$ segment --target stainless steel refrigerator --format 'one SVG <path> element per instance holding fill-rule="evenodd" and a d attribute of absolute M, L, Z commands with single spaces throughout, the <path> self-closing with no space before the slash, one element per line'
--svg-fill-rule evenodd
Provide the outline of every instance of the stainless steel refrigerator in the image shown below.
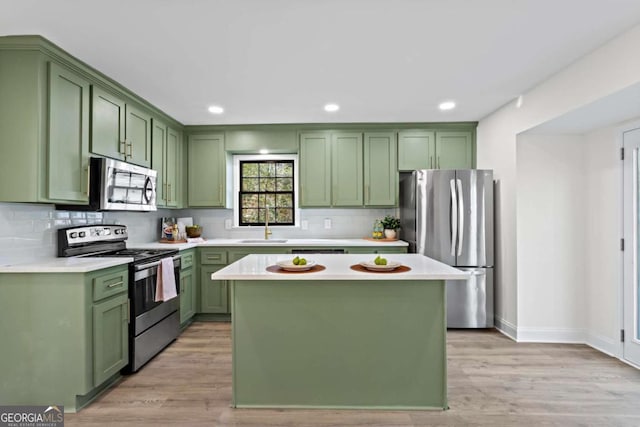
<path fill-rule="evenodd" d="M 400 212 L 402 239 L 409 242 L 409 252 L 419 253 L 470 273 L 469 279 L 465 281 L 447 281 L 447 328 L 486 328 L 494 326 L 493 299 L 494 233 L 493 198 L 493 172 L 489 170 L 417 170 L 400 176 Z"/>

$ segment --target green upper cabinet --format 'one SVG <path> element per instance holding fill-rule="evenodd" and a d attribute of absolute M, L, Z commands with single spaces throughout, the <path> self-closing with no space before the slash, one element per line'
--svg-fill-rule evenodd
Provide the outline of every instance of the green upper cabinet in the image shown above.
<path fill-rule="evenodd" d="M 403 171 L 409 171 L 423 169 L 431 169 L 435 168 L 435 132 L 428 130 L 408 130 L 398 132 L 398 170 Z"/>
<path fill-rule="evenodd" d="M 126 161 L 132 163 L 146 167 L 150 167 L 151 163 L 151 116 L 147 113 L 127 103 L 126 108 L 126 133 L 125 131 L 127 149 L 126 156 Z"/>
<path fill-rule="evenodd" d="M 151 166 L 151 118 L 149 114 L 127 103 L 120 97 L 104 90 L 94 85 L 92 89 L 92 105 L 91 152 L 105 156 L 125 161 L 147 167 Z"/>
<path fill-rule="evenodd" d="M 156 184 L 157 192 L 156 205 L 159 207 L 165 207 L 169 198 L 167 191 L 167 183 L 165 177 L 165 166 L 167 154 L 167 128 L 165 124 L 159 120 L 153 119 L 151 128 L 152 134 L 152 161 L 151 168 L 157 171 L 157 177 Z"/>
<path fill-rule="evenodd" d="M 302 207 L 322 207 L 331 205 L 331 141 L 329 132 L 317 132 L 313 133 L 302 133 L 300 136 L 299 159 L 299 205 Z"/>
<path fill-rule="evenodd" d="M 180 176 L 182 160 L 182 140 L 181 133 L 169 127 L 167 129 L 167 140 L 165 176 L 167 181 L 167 195 L 168 197 L 167 206 L 172 207 L 181 207 L 179 202 L 182 191 L 180 185 Z"/>
<path fill-rule="evenodd" d="M 468 169 L 473 168 L 473 141 L 471 132 L 442 131 L 436 133 L 436 147 L 437 169 Z"/>
<path fill-rule="evenodd" d="M 359 132 L 341 132 L 332 134 L 332 154 L 331 158 L 332 182 L 332 206 L 363 206 L 363 135 Z"/>
<path fill-rule="evenodd" d="M 92 115 L 91 138 L 91 152 L 116 159 L 125 160 L 126 154 L 125 127 L 125 103 L 123 99 L 100 88 L 94 85 L 92 88 Z"/>
<path fill-rule="evenodd" d="M 394 132 L 372 132 L 364 134 L 364 206 L 392 206 L 397 205 L 398 177 L 396 165 L 397 150 L 396 145 L 396 136 Z"/>
<path fill-rule="evenodd" d="M 54 200 L 61 200 L 82 203 L 88 203 L 89 145 L 89 121 L 90 117 L 89 100 L 90 82 L 67 69 L 50 61 L 49 65 L 48 86 L 49 90 L 48 103 L 48 122 L 47 179 L 48 198 Z"/>
<path fill-rule="evenodd" d="M 181 136 L 179 132 L 167 126 L 159 120 L 153 119 L 152 132 L 152 162 L 151 167 L 158 172 L 157 179 L 157 205 L 163 207 L 178 207 L 178 196 L 181 192 L 179 187 L 180 179 L 181 148 Z"/>
<path fill-rule="evenodd" d="M 470 169 L 474 167 L 473 152 L 473 135 L 472 131 L 407 130 L 398 132 L 398 171 L 408 171 L 420 169 Z"/>
<path fill-rule="evenodd" d="M 226 200 L 225 193 L 226 161 L 224 147 L 224 133 L 219 133 L 189 135 L 188 144 L 188 206 L 193 207 L 224 207 Z"/>

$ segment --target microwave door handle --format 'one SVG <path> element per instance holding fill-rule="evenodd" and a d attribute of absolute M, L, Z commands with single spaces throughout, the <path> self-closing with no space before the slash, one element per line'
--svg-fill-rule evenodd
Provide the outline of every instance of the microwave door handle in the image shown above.
<path fill-rule="evenodd" d="M 457 231 L 458 213 L 458 205 L 457 201 L 455 184 L 453 178 L 450 181 L 450 199 L 451 203 L 450 214 L 450 223 L 451 255 L 454 256 L 456 255 L 456 244 L 458 229 Z"/>
<path fill-rule="evenodd" d="M 462 249 L 464 230 L 464 205 L 462 187 L 462 181 L 459 179 L 456 180 L 457 185 L 458 201 L 458 218 L 459 222 L 458 239 L 458 249 L 457 254 L 459 257 L 462 253 Z"/>

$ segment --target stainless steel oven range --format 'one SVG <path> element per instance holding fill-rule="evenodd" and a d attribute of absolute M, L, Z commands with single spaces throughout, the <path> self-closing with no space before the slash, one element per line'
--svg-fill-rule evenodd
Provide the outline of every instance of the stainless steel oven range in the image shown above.
<path fill-rule="evenodd" d="M 129 287 L 130 311 L 129 338 L 129 365 L 122 370 L 126 373 L 135 372 L 178 337 L 179 331 L 179 296 L 163 302 L 155 302 L 156 281 L 160 262 L 167 257 L 172 257 L 176 284 L 176 291 L 179 292 L 179 275 L 181 259 L 177 249 L 126 249 L 126 242 L 128 235 L 125 225 L 93 225 L 67 228 L 58 230 L 58 256 L 63 257 L 129 257 L 133 259 L 129 266 Z"/>

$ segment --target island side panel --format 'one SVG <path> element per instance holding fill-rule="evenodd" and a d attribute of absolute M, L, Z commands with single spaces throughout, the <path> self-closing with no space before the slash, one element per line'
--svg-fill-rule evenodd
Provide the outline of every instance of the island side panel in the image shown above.
<path fill-rule="evenodd" d="M 235 407 L 292 407 L 409 409 L 446 408 L 446 323 L 444 281 L 393 281 L 388 281 L 232 281 L 233 403 Z"/>

